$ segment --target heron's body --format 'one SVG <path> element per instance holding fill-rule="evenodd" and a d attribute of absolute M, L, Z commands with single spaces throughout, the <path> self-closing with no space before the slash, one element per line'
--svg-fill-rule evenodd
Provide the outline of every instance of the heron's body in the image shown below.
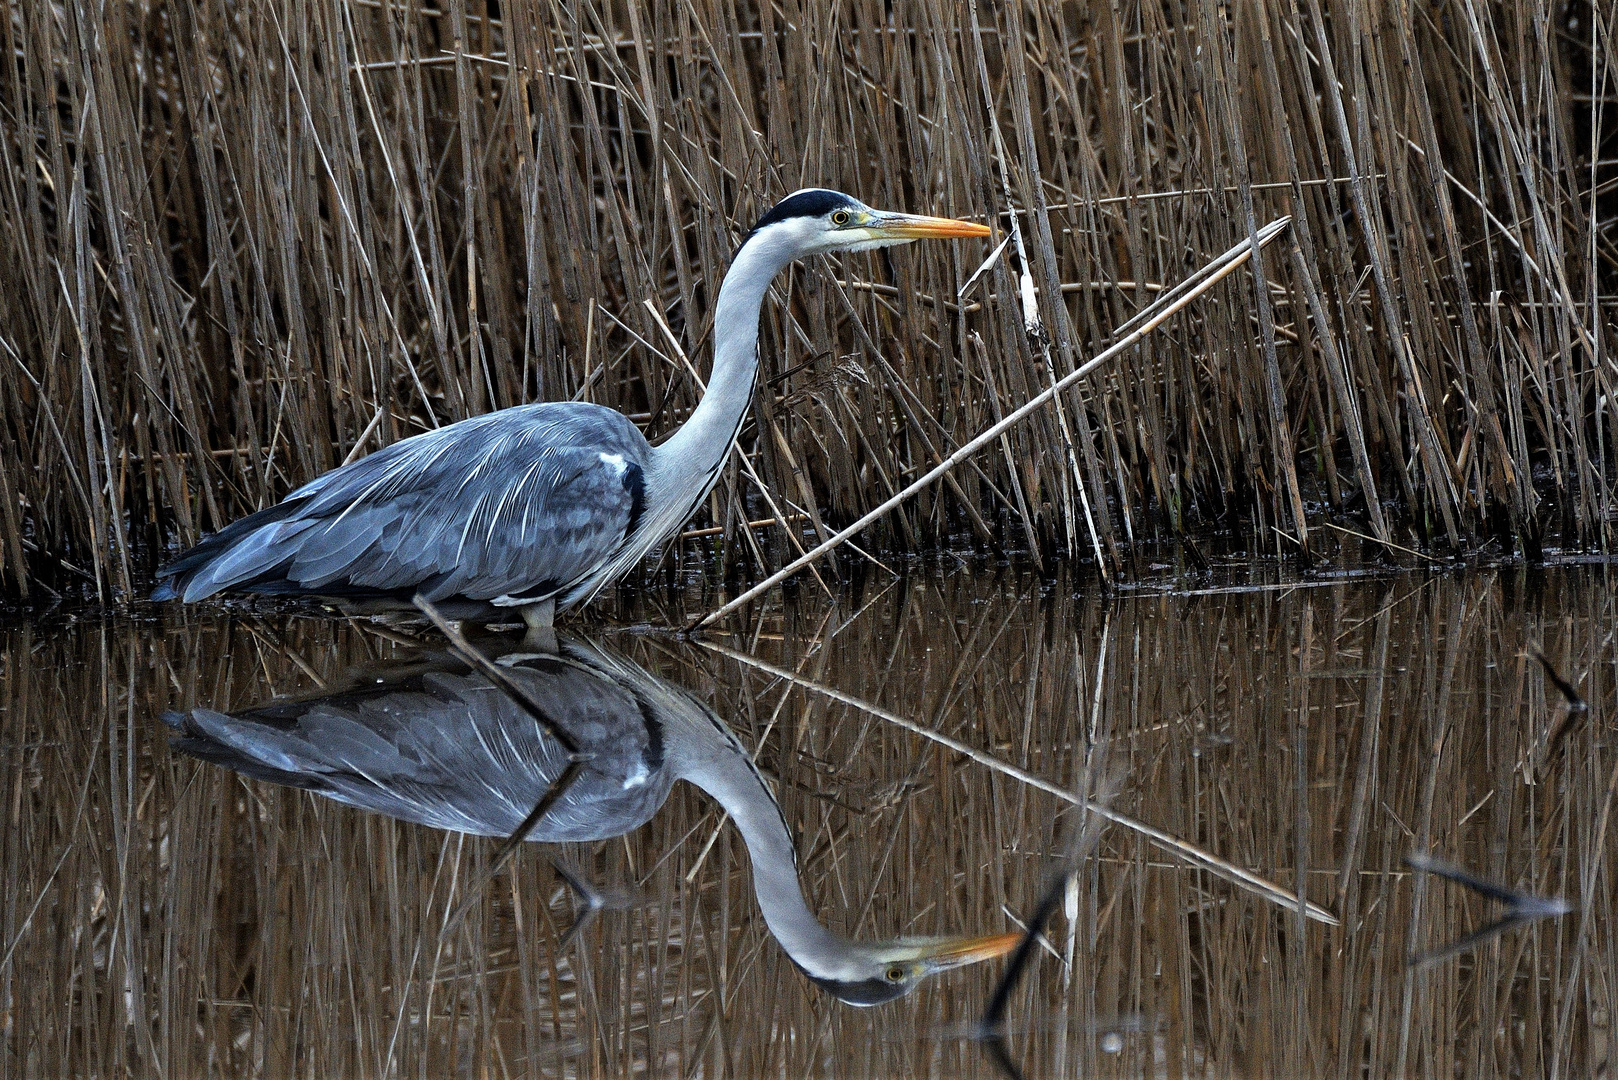
<path fill-rule="evenodd" d="M 503 656 L 501 666 L 590 757 L 576 779 L 533 828 L 528 838 L 552 843 L 609 839 L 640 827 L 663 805 L 676 779 L 686 779 L 719 801 L 740 831 L 753 864 L 755 894 L 767 925 L 800 970 L 851 1004 L 870 1004 L 903 994 L 924 974 L 1008 951 L 1017 935 L 975 939 L 917 939 L 867 944 L 851 942 L 820 925 L 801 893 L 792 833 L 753 759 L 728 727 L 700 700 L 628 661 L 564 636 L 556 653 Z M 423 825 L 487 836 L 509 836 L 569 764 L 568 752 L 495 685 L 448 657 L 377 676 L 374 672 L 353 690 L 301 701 L 275 702 L 230 715 L 207 709 L 164 715 L 180 733 L 172 743 L 179 750 L 262 780 L 311 790 L 346 804 Z"/>
<path fill-rule="evenodd" d="M 191 601 L 224 589 L 271 595 L 301 594 L 408 602 L 418 591 L 432 601 L 477 601 L 496 606 L 519 606 L 552 600 L 563 608 L 590 594 L 605 568 L 627 548 L 640 556 L 651 448 L 634 424 L 614 410 L 583 403 L 543 403 L 502 410 L 412 437 L 303 485 L 279 504 L 230 525 L 166 568 Z"/>
<path fill-rule="evenodd" d="M 553 611 L 587 601 L 682 525 L 712 489 L 750 405 L 757 365 L 757 326 L 764 295 L 775 275 L 807 254 L 885 246 L 927 236 L 987 236 L 987 228 L 955 221 L 879 213 L 840 193 L 807 188 L 766 213 L 741 246 L 720 290 L 715 309 L 715 358 L 707 391 L 684 426 L 655 448 L 623 414 L 583 403 L 543 403 L 502 410 L 413 436 L 307 483 L 279 504 L 232 523 L 162 569 L 154 598 L 196 601 L 221 592 L 332 597 L 355 603 L 408 604 L 417 593 L 453 612 L 468 606 L 520 607 L 531 623 L 547 623 Z"/>

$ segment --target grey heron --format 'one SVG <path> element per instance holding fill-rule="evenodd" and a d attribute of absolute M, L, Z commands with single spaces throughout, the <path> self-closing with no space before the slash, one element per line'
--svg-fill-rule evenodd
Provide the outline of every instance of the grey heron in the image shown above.
<path fill-rule="evenodd" d="M 933 238 L 989 236 L 988 227 L 970 222 L 878 211 L 838 191 L 804 188 L 765 212 L 738 248 L 718 293 L 714 314 L 714 361 L 706 392 L 684 425 L 655 448 L 622 413 L 584 402 L 547 402 L 504 409 L 407 438 L 304 484 L 278 504 L 231 523 L 161 569 L 152 599 L 194 602 L 221 592 L 329 597 L 354 605 L 406 605 L 417 592 L 452 616 L 497 607 L 518 608 L 531 628 L 550 625 L 554 613 L 589 600 L 682 525 L 713 488 L 751 402 L 757 366 L 757 331 L 762 302 L 770 282 L 793 261 L 818 253 L 856 252 Z"/>
<path fill-rule="evenodd" d="M 855 942 L 824 927 L 807 904 L 798 879 L 796 845 L 780 807 L 743 744 L 708 705 L 628 660 L 568 635 L 559 635 L 556 653 L 511 653 L 496 661 L 592 756 L 575 782 L 529 833 L 529 839 L 550 842 L 592 841 L 622 835 L 647 822 L 664 803 L 675 780 L 685 779 L 716 799 L 737 826 L 750 855 L 756 900 L 770 931 L 795 965 L 813 982 L 849 1005 L 872 1005 L 904 995 L 929 974 L 1007 953 L 1022 935 L 908 938 L 879 942 Z M 180 751 L 259 779 L 309 790 L 349 805 L 440 829 L 501 838 L 513 832 L 571 758 L 529 714 L 483 677 L 448 656 L 368 677 L 346 691 L 301 701 L 274 702 L 230 715 L 204 708 L 163 716 L 179 733 L 171 742 Z"/>

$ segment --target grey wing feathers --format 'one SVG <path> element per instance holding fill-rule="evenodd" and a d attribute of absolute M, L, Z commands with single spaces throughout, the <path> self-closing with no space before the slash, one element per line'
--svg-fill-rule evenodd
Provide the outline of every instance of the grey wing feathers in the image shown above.
<path fill-rule="evenodd" d="M 286 706 L 232 716 L 202 708 L 163 717 L 181 733 L 172 743 L 179 750 L 262 780 L 311 790 L 346 804 L 423 825 L 486 836 L 509 835 L 568 763 L 568 753 L 501 691 L 477 676 L 428 672 L 416 688 L 311 701 L 290 716 Z M 588 766 L 530 837 L 551 842 L 599 839 L 630 830 L 647 821 L 666 798 L 673 780 L 632 693 L 594 676 L 551 663 L 536 672 L 517 667 L 510 672 L 534 698 L 556 708 L 557 718 L 594 755 Z"/>
<path fill-rule="evenodd" d="M 334 595 L 396 594 L 405 598 L 418 589 L 434 600 L 456 597 L 510 604 L 545 599 L 588 576 L 616 552 L 639 518 L 648 444 L 623 415 L 591 405 L 553 403 L 503 410 L 408 439 L 312 481 L 267 512 L 264 524 L 243 530 L 251 518 L 217 534 L 230 541 L 209 552 L 211 538 L 170 568 L 175 590 L 189 603 L 225 589 Z"/>

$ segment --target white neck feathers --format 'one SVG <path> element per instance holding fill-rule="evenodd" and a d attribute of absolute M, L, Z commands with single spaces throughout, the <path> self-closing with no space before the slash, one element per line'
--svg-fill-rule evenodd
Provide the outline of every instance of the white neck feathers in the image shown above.
<path fill-rule="evenodd" d="M 727 812 L 741 834 L 750 856 L 756 900 L 772 935 L 798 966 L 815 977 L 841 978 L 858 947 L 824 927 L 813 914 L 803 896 L 797 872 L 796 850 L 791 833 L 772 794 L 741 744 L 726 730 L 720 738 L 710 738 L 708 733 L 688 742 L 681 734 L 665 729 L 677 773 L 716 800 Z M 691 716 L 689 723 L 703 722 Z"/>
<path fill-rule="evenodd" d="M 682 518 L 710 491 L 751 402 L 757 366 L 757 342 L 760 311 L 765 294 L 773 278 L 807 248 L 809 221 L 791 218 L 757 231 L 743 244 L 722 283 L 715 308 L 714 361 L 706 392 L 686 423 L 654 451 L 653 469 L 648 477 L 648 492 L 654 513 L 671 502 Z M 662 527 L 673 530 L 683 521 L 668 521 Z"/>

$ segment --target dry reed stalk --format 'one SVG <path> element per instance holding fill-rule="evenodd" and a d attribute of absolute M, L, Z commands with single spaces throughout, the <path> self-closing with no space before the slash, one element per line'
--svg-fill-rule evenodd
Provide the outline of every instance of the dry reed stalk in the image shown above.
<path fill-rule="evenodd" d="M 1022 261 L 993 268 L 977 297 L 952 302 L 978 256 L 944 248 L 849 259 L 839 278 L 807 266 L 778 285 L 761 333 L 767 390 L 740 444 L 768 499 L 731 474 L 694 528 L 722 528 L 727 563 L 780 564 L 799 537 L 754 540 L 740 522 L 804 512 L 822 542 L 1073 368 L 1168 283 L 1281 213 L 1297 219 L 1297 250 L 1262 262 L 1262 288 L 1233 283 L 1184 326 L 1002 442 L 1001 451 L 906 505 L 879 544 L 909 548 L 970 543 L 1113 559 L 1134 540 L 1208 528 L 1302 539 L 1326 509 L 1384 542 L 1471 550 L 1492 538 L 1536 557 L 1544 536 L 1604 551 L 1613 541 L 1618 444 L 1618 192 L 1610 6 L 1454 2 L 1398 15 L 1367 0 L 1268 0 L 1255 4 L 810 4 L 656 6 L 460 0 L 439 10 L 378 0 L 44 6 L 7 0 L 0 110 L 0 590 L 32 601 L 71 591 L 130 598 L 163 555 L 342 462 L 420 430 L 499 406 L 585 394 L 665 433 L 696 399 L 691 377 L 637 343 L 660 341 L 655 309 L 690 356 L 702 356 L 713 293 L 738 235 L 766 205 L 801 184 L 833 184 L 877 204 L 1017 221 Z M 1028 340 L 1017 279 L 1027 275 L 1050 348 Z"/>
<path fill-rule="evenodd" d="M 820 558 L 903 504 L 981 448 L 1002 437 L 1005 432 L 1049 402 L 1059 402 L 1062 391 L 1144 341 L 1157 328 L 1242 265 L 1283 232 L 1291 220 L 1283 217 L 1255 233 L 1249 243 L 1240 244 L 1225 252 L 1164 295 L 1126 328 L 1126 333 L 1112 345 L 1050 385 L 962 445 L 946 459 L 855 522 L 719 608 L 694 621 L 693 628 L 709 625 L 755 598 Z M 1036 316 L 1025 314 L 1024 327 L 1033 338 L 1043 333 Z"/>

